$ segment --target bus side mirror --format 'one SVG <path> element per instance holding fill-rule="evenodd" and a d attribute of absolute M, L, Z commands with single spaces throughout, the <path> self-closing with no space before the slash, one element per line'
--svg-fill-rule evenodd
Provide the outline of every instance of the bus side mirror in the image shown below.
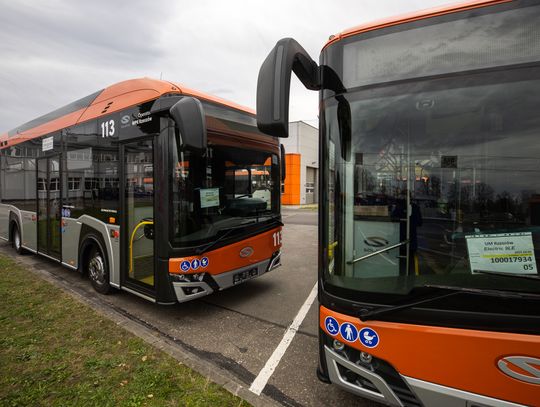
<path fill-rule="evenodd" d="M 319 68 L 317 64 L 297 41 L 291 38 L 285 38 L 278 41 L 261 66 L 259 73 L 257 87 L 257 125 L 260 131 L 269 135 L 277 137 L 288 137 L 289 99 L 291 74 L 293 70 L 306 88 L 313 90 L 320 90 Z"/>
<path fill-rule="evenodd" d="M 286 173 L 286 152 L 283 144 L 280 144 L 281 160 L 281 181 L 283 182 L 285 181 Z"/>
<path fill-rule="evenodd" d="M 203 107 L 200 101 L 194 97 L 184 96 L 170 108 L 169 112 L 179 130 L 181 143 L 181 147 L 187 147 L 204 151 L 207 147 L 207 136 L 205 116 Z"/>

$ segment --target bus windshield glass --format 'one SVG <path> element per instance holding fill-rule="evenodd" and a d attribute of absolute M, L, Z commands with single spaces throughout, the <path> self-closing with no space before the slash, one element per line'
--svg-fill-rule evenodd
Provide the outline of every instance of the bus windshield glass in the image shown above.
<path fill-rule="evenodd" d="M 279 200 L 280 196 L 279 165 L 277 153 L 270 149 L 266 150 L 253 149 L 236 142 L 221 144 L 212 142 L 212 131 L 210 127 L 245 135 L 258 134 L 256 127 L 251 127 L 247 116 L 241 120 L 221 120 L 217 114 L 207 120 L 210 140 L 208 148 L 204 154 L 197 152 L 178 148 L 178 136 L 174 137 L 172 149 L 172 175 L 171 183 L 173 227 L 171 231 L 171 242 L 178 246 L 192 246 L 205 244 L 223 236 L 230 229 L 240 232 L 244 230 L 243 225 L 247 228 L 275 222 L 279 217 Z"/>
<path fill-rule="evenodd" d="M 472 71 L 356 89 L 324 100 L 326 193 L 323 235 L 327 252 L 324 276 L 327 285 L 352 291 L 403 295 L 415 288 L 433 285 L 540 293 L 540 124 L 538 109 L 540 101 L 540 51 L 534 55 L 535 63 L 506 65 L 505 69 L 481 69 Z"/>

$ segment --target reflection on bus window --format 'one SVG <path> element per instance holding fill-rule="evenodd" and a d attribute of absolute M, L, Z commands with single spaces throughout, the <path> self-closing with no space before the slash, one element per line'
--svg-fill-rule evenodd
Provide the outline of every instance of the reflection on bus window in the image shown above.
<path fill-rule="evenodd" d="M 187 151 L 175 151 L 173 159 L 174 170 L 172 185 L 174 229 L 172 240 L 182 244 L 199 244 L 216 236 L 223 230 L 244 224 L 272 221 L 279 213 L 279 190 L 273 186 L 279 184 L 279 171 L 277 155 L 267 152 L 249 150 L 233 147 L 215 146 L 210 148 L 206 158 Z"/>
<path fill-rule="evenodd" d="M 330 273 L 373 281 L 373 288 L 390 290 L 407 290 L 414 279 L 407 278 L 405 286 L 394 285 L 383 278 L 394 277 L 426 276 L 416 282 L 434 281 L 456 284 L 461 275 L 471 279 L 477 271 L 496 271 L 520 274 L 538 274 L 540 249 L 540 177 L 538 131 L 540 121 L 534 100 L 538 100 L 538 80 L 513 80 L 513 82 L 484 84 L 429 91 L 425 85 L 421 93 L 407 92 L 396 96 L 370 97 L 360 92 L 347 95 L 351 106 L 353 141 L 350 160 L 343 156 L 334 104 L 328 107 L 327 131 L 330 136 L 328 195 L 330 199 L 330 213 L 344 213 L 336 219 L 331 215 L 328 224 L 329 244 L 336 246 L 329 267 Z M 487 246 L 495 247 L 489 254 Z"/>

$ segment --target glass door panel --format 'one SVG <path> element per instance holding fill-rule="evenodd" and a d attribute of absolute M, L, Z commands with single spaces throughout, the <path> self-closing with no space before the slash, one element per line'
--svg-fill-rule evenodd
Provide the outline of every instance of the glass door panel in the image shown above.
<path fill-rule="evenodd" d="M 60 258 L 61 252 L 61 198 L 60 191 L 61 187 L 60 176 L 60 160 L 59 156 L 48 158 L 49 175 L 48 206 L 48 215 L 49 231 L 48 235 L 49 243 L 49 254 L 54 257 Z"/>
<path fill-rule="evenodd" d="M 61 187 L 60 156 L 52 156 L 54 157 L 41 158 L 37 160 L 37 213 L 38 251 L 58 259 L 61 259 Z"/>
<path fill-rule="evenodd" d="M 128 243 L 127 257 L 127 279 L 149 287 L 154 287 L 154 241 L 153 237 L 154 219 L 154 180 L 153 157 L 153 140 L 143 140 L 124 145 L 124 210 Z"/>
<path fill-rule="evenodd" d="M 47 166 L 48 158 L 42 158 L 37 160 L 37 205 L 37 247 L 39 252 L 48 253 L 48 245 L 47 241 L 48 229 L 48 194 L 49 184 L 47 174 Z"/>

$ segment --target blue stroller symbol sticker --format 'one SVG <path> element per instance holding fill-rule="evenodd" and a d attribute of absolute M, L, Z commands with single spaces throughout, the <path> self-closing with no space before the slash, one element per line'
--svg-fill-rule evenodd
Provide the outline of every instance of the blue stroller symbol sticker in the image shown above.
<path fill-rule="evenodd" d="M 375 348 L 379 343 L 379 337 L 377 333 L 373 329 L 369 328 L 362 328 L 364 329 L 360 330 L 359 337 L 359 341 L 365 346 L 369 348 Z"/>
<path fill-rule="evenodd" d="M 185 272 L 189 271 L 190 267 L 190 262 L 186 260 L 184 260 L 183 262 L 182 260 L 180 267 L 183 272 Z"/>
<path fill-rule="evenodd" d="M 200 262 L 201 267 L 206 268 L 208 266 L 209 262 L 209 261 L 207 257 L 203 257 Z"/>
<path fill-rule="evenodd" d="M 333 336 L 337 335 L 339 331 L 339 324 L 335 318 L 329 316 L 325 318 L 325 326 L 328 333 Z"/>
<path fill-rule="evenodd" d="M 343 339 L 349 342 L 354 342 L 358 337 L 358 333 L 357 329 L 352 323 L 346 322 L 341 325 L 340 332 Z"/>

